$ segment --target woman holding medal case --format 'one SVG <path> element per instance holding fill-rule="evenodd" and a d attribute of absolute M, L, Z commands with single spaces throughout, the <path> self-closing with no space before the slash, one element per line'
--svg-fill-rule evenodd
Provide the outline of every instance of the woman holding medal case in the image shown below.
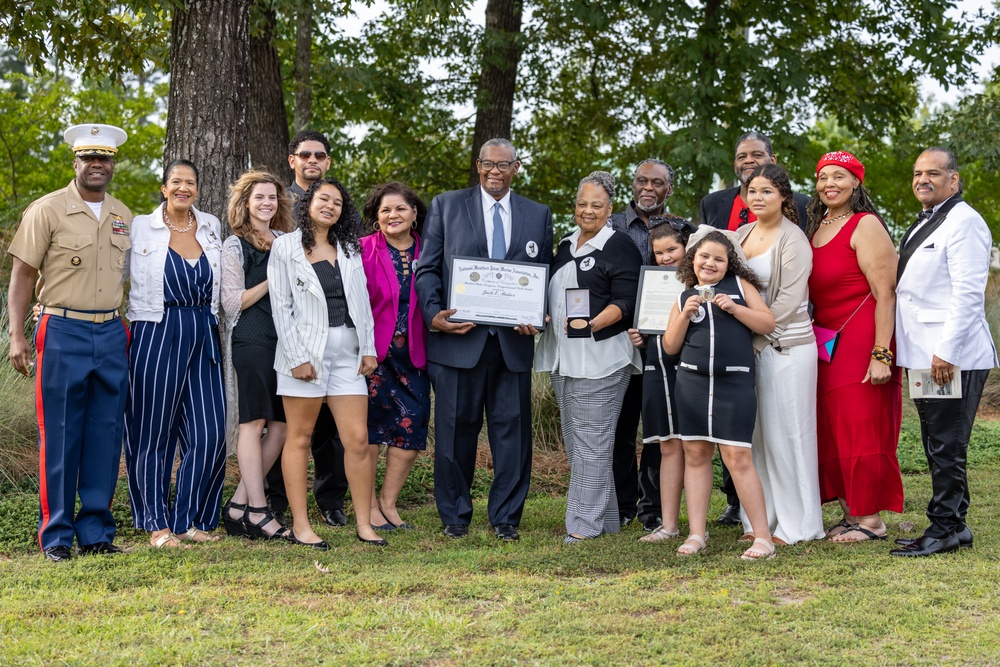
<path fill-rule="evenodd" d="M 627 333 L 632 320 L 642 258 L 629 237 L 608 227 L 616 184 L 610 173 L 597 171 L 581 180 L 577 195 L 574 218 L 577 229 L 562 239 L 553 258 L 548 293 L 548 321 L 566 324 L 548 327 L 542 335 L 535 356 L 535 371 L 548 371 L 560 410 L 562 433 L 571 469 L 566 512 L 566 545 L 621 530 L 612 470 L 612 455 L 615 426 L 630 376 L 641 372 L 641 360 Z M 588 317 L 573 317 L 567 323 L 568 293 L 589 300 Z"/>
<path fill-rule="evenodd" d="M 690 530 L 689 536 L 676 552 L 685 557 L 704 550 L 707 540 L 707 515 L 713 480 L 712 459 L 716 444 L 730 471 L 742 504 L 753 526 L 756 541 L 741 555 L 746 561 L 772 557 L 775 552 L 768 527 L 763 490 L 749 451 L 756 418 L 753 335 L 773 332 L 776 321 L 759 294 L 757 277 L 746 266 L 739 245 L 730 240 L 736 235 L 704 225 L 689 240 L 689 247 L 678 269 L 678 279 L 687 286 L 673 307 L 663 341 L 664 352 L 681 357 L 675 382 L 680 436 L 684 444 L 685 469 L 684 480 Z"/>

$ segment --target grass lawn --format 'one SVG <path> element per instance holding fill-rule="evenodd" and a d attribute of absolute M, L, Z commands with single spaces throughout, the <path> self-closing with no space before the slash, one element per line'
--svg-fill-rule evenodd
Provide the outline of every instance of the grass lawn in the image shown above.
<path fill-rule="evenodd" d="M 383 665 L 789 665 L 1000 665 L 1000 525 L 994 519 L 1000 496 L 1000 422 L 982 422 L 976 429 L 970 454 L 974 549 L 927 559 L 907 560 L 888 557 L 889 542 L 844 546 L 819 541 L 781 549 L 772 562 L 740 562 L 737 528 L 713 529 L 706 553 L 682 560 L 673 554 L 680 541 L 639 545 L 640 528 L 573 546 L 562 546 L 564 501 L 557 475 L 542 476 L 528 501 L 519 542 L 505 545 L 493 537 L 480 499 L 470 536 L 456 542 L 443 536 L 432 503 L 416 504 L 403 514 L 418 529 L 387 534 L 391 547 L 381 550 L 360 545 L 349 528 L 319 530 L 334 548 L 325 554 L 287 544 L 252 543 L 233 538 L 183 551 L 149 549 L 142 534 L 123 528 L 119 542 L 131 552 L 124 556 L 79 558 L 61 565 L 49 564 L 31 543 L 36 507 L 34 493 L 7 485 L 0 505 L 0 665 L 298 665 L 302 664 Z M 887 515 L 890 538 L 920 533 L 929 487 L 913 417 L 907 415 L 900 450 L 907 498 L 904 515 Z M 410 499 L 426 499 L 430 461 L 422 456 L 407 491 Z M 123 525 L 129 521 L 122 487 L 113 509 Z M 712 515 L 721 510 L 723 499 L 716 493 Z M 483 471 L 476 488 L 481 492 L 489 474 Z M 538 462 L 555 469 L 549 454 Z"/>

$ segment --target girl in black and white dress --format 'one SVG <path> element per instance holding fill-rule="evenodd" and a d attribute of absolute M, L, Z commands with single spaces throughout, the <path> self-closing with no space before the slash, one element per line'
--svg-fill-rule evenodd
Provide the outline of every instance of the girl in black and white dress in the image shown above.
<path fill-rule="evenodd" d="M 662 512 L 662 525 L 656 530 L 640 538 L 639 542 L 661 542 L 679 536 L 678 522 L 684 473 L 684 450 L 679 435 L 677 406 L 675 392 L 676 367 L 679 360 L 676 355 L 667 355 L 662 348 L 662 334 L 646 336 L 639 333 L 638 329 L 628 329 L 633 345 L 643 350 L 644 370 L 642 400 L 642 416 L 643 442 L 645 447 L 659 447 L 661 453 L 658 483 Z M 682 218 L 653 218 L 650 222 L 649 240 L 653 263 L 658 266 L 677 268 L 685 255 L 687 241 L 696 227 Z"/>
<path fill-rule="evenodd" d="M 768 528 L 762 486 L 752 462 L 750 448 L 756 415 L 753 333 L 770 333 L 775 328 L 775 319 L 759 294 L 757 280 L 738 254 L 738 248 L 725 233 L 703 225 L 689 242 L 689 248 L 678 271 L 678 279 L 689 287 L 673 307 L 663 342 L 664 352 L 680 355 L 676 384 L 679 435 L 684 442 L 685 469 L 684 484 L 687 497 L 690 535 L 677 551 L 679 555 L 693 555 L 706 547 L 706 522 L 713 477 L 711 461 L 716 444 L 731 473 L 742 503 L 753 527 L 756 540 L 742 556 L 746 561 L 774 556 L 774 548 Z"/>

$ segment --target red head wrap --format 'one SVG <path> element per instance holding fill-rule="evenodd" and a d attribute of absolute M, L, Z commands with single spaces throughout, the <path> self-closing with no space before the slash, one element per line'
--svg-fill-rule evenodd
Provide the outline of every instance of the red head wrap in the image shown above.
<path fill-rule="evenodd" d="M 820 159 L 816 167 L 816 173 L 817 177 L 822 168 L 829 165 L 834 165 L 839 166 L 849 171 L 863 183 L 864 179 L 865 167 L 854 155 L 845 151 L 837 151 L 825 154 Z"/>

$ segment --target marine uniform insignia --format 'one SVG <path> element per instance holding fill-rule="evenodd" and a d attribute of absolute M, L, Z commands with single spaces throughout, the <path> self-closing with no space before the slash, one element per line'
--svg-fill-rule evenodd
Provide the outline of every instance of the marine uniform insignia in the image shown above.
<path fill-rule="evenodd" d="M 73 266 L 77 266 L 81 265 L 82 261 L 81 257 L 79 256 L 73 256 L 71 259 L 71 263 Z"/>
<path fill-rule="evenodd" d="M 112 214 L 112 231 L 114 234 L 127 235 L 128 231 L 127 225 L 122 217 L 117 214 Z"/>

